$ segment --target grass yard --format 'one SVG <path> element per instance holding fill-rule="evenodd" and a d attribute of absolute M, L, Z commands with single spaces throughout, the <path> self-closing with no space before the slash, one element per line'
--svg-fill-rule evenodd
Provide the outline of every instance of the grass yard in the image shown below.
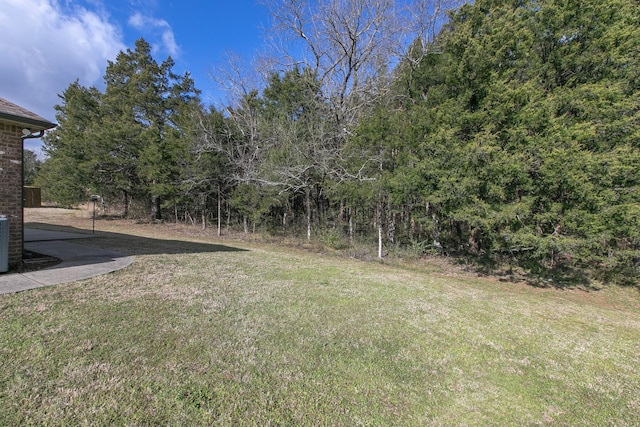
<path fill-rule="evenodd" d="M 351 425 L 482 426 L 489 425 L 640 426 L 640 292 L 631 288 L 608 288 L 595 292 L 533 288 L 446 270 L 442 264 L 403 266 L 343 259 L 264 244 L 217 239 L 185 227 L 99 220 L 95 229 L 104 237 L 73 242 L 99 246 L 135 255 L 135 262 L 124 270 L 87 280 L 0 297 L 0 425 Z M 92 229 L 88 211 L 43 209 L 27 211 L 26 221 L 45 228 L 70 227 Z"/>

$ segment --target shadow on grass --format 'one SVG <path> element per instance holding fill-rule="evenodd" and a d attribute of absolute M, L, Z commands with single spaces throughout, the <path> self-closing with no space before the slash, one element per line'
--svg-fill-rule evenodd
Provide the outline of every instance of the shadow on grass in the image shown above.
<path fill-rule="evenodd" d="M 472 265 L 476 272 L 481 275 L 495 277 L 502 282 L 520 282 L 536 288 L 552 288 L 561 290 L 568 289 L 581 289 L 587 291 L 594 291 L 599 290 L 608 285 L 614 285 L 636 288 L 640 291 L 640 280 L 636 266 L 624 266 L 620 268 L 605 270 L 583 266 L 570 265 L 566 263 L 558 263 L 552 267 L 547 267 L 538 262 L 527 260 L 508 260 L 504 259 L 500 261 L 488 258 L 461 257 L 458 262 L 464 265 Z"/>
<path fill-rule="evenodd" d="M 223 252 L 244 252 L 248 250 L 225 245 L 179 240 L 160 239 L 107 231 L 96 231 L 95 238 L 77 239 L 61 239 L 67 242 L 121 253 L 127 256 L 163 254 L 189 254 Z M 86 235 L 90 237 L 94 236 L 88 230 L 67 226 L 63 226 L 34 222 L 25 223 L 25 228 Z"/>

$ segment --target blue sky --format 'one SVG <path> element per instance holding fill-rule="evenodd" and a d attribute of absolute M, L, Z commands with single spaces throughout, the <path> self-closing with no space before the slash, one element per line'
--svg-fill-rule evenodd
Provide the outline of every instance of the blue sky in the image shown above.
<path fill-rule="evenodd" d="M 219 101 L 221 96 L 210 77 L 212 67 L 223 62 L 229 53 L 236 53 L 249 62 L 261 50 L 264 33 L 270 18 L 267 10 L 253 0 L 0 0 L 0 50 L 2 57 L 0 64 L 0 96 L 34 112 L 51 121 L 55 121 L 54 105 L 59 103 L 58 95 L 77 79 L 84 85 L 101 87 L 107 60 L 114 60 L 119 51 L 133 47 L 135 40 L 143 36 L 152 46 L 154 57 L 159 63 L 171 55 L 176 64 L 173 70 L 179 73 L 189 71 L 195 79 L 196 86 L 203 91 L 203 102 Z M 26 148 L 39 149 L 40 140 L 26 140 Z"/>

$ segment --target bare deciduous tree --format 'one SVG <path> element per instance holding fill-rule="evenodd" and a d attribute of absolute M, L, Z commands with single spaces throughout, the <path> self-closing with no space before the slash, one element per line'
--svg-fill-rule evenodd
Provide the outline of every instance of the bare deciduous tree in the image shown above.
<path fill-rule="evenodd" d="M 310 190 L 321 185 L 328 176 L 338 182 L 345 180 L 371 180 L 376 178 L 364 176 L 367 164 L 378 163 L 378 158 L 360 158 L 364 165 L 353 172 L 343 166 L 350 161 L 344 159 L 355 154 L 344 152 L 345 143 L 354 132 L 361 119 L 371 112 L 378 100 L 389 93 L 393 77 L 391 71 L 406 54 L 408 47 L 416 38 L 432 40 L 448 1 L 454 2 L 459 0 L 260 0 L 271 13 L 273 20 L 268 35 L 270 54 L 255 62 L 253 70 L 242 70 L 243 63 L 234 57 L 225 68 L 216 72 L 216 78 L 229 92 L 234 107 L 225 109 L 224 114 L 234 125 L 236 134 L 226 136 L 204 131 L 205 145 L 223 153 L 235 167 L 235 181 L 277 187 L 293 193 L 303 192 L 306 198 L 308 237 L 310 233 Z M 265 116 L 264 104 L 257 107 L 251 102 L 268 102 L 268 96 L 263 96 L 275 76 L 283 77 L 293 70 L 304 70 L 318 82 L 318 93 L 303 100 L 306 108 L 316 108 L 318 113 L 303 122 L 292 116 L 279 121 Z M 235 139 L 230 145 L 227 136 Z M 257 76 L 263 77 L 258 83 Z"/>
<path fill-rule="evenodd" d="M 375 92 L 378 80 L 387 74 L 389 66 L 397 57 L 402 41 L 398 36 L 400 27 L 394 0 L 308 1 L 281 0 L 262 3 L 270 9 L 274 20 L 272 31 L 275 51 L 274 57 L 284 69 L 301 63 L 315 73 L 321 83 L 325 99 L 332 104 L 338 128 L 350 128 L 356 121 L 361 109 L 369 99 L 370 92 Z"/>
<path fill-rule="evenodd" d="M 289 68 L 302 63 L 315 72 L 321 82 L 325 98 L 332 103 L 340 127 L 351 129 L 376 95 L 382 94 L 390 80 L 387 72 L 404 56 L 409 45 L 418 38 L 424 46 L 431 42 L 446 18 L 446 11 L 460 4 L 464 0 L 311 0 L 263 0 L 262 4 L 270 10 L 273 17 L 273 23 L 270 33 L 273 67 Z"/>

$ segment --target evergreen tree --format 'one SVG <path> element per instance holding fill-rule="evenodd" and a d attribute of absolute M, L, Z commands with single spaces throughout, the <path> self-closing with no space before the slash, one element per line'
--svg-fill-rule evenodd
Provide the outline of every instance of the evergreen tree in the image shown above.
<path fill-rule="evenodd" d="M 322 187 L 324 176 L 334 159 L 334 154 L 324 121 L 326 117 L 326 109 L 320 97 L 320 84 L 311 70 L 294 68 L 281 75 L 273 74 L 263 93 L 263 101 L 262 118 L 260 131 L 264 164 L 259 178 L 262 183 L 278 187 L 283 191 L 294 195 L 303 194 L 306 218 L 307 238 L 311 239 L 312 215 L 312 192 L 320 193 Z"/>
<path fill-rule="evenodd" d="M 41 162 L 38 158 L 34 151 L 28 149 L 24 149 L 23 156 L 23 179 L 24 185 L 29 186 L 33 185 L 36 177 L 41 167 Z"/>
<path fill-rule="evenodd" d="M 632 1 L 596 2 L 480 0 L 459 9 L 437 40 L 438 55 L 427 55 L 416 67 L 402 70 L 398 81 L 409 111 L 391 111 L 390 116 L 403 115 L 410 120 L 386 119 L 401 124 L 385 133 L 401 133 L 407 126 L 413 129 L 403 133 L 416 143 L 404 142 L 398 151 L 415 157 L 410 173 L 397 166 L 393 177 L 411 176 L 427 205 L 438 210 L 441 242 L 446 252 L 459 252 L 497 259 L 504 255 L 534 270 L 562 265 L 575 267 L 599 265 L 604 275 L 630 265 L 640 245 L 634 225 L 637 221 L 638 137 L 639 98 L 637 49 L 640 34 L 635 25 L 640 11 Z"/>
<path fill-rule="evenodd" d="M 152 57 L 149 44 L 141 38 L 136 43 L 135 49 L 119 53 L 115 61 L 108 63 L 105 78 L 106 89 L 103 94 L 94 88 L 84 88 L 76 80 L 61 96 L 63 104 L 56 106 L 59 126 L 45 139 L 45 150 L 49 157 L 43 168 L 42 179 L 52 198 L 65 203 L 74 203 L 86 197 L 87 193 L 97 193 L 108 199 L 120 196 L 124 216 L 128 215 L 132 200 L 142 202 L 153 218 L 160 218 L 163 198 L 170 199 L 176 195 L 179 175 L 179 159 L 184 157 L 190 142 L 183 129 L 200 106 L 197 91 L 189 74 L 178 76 L 171 71 L 174 65 L 171 57 L 159 65 Z"/>
<path fill-rule="evenodd" d="M 96 130 L 100 125 L 101 93 L 95 88 L 85 88 L 75 80 L 60 96 L 63 104 L 55 106 L 58 125 L 53 131 L 47 133 L 43 139 L 44 145 L 44 151 L 47 157 L 37 178 L 36 183 L 43 188 L 43 197 L 65 205 L 72 205 L 87 199 L 88 195 L 102 190 L 102 183 L 97 161 L 96 142 Z"/>
<path fill-rule="evenodd" d="M 104 155 L 102 168 L 113 176 L 116 187 L 124 195 L 125 215 L 130 198 L 148 198 L 152 218 L 160 219 L 161 198 L 170 196 L 172 185 L 178 180 L 177 160 L 185 151 L 189 141 L 180 137 L 180 131 L 177 125 L 180 114 L 188 114 L 185 110 L 191 105 L 198 105 L 198 93 L 189 75 L 177 76 L 171 71 L 174 64 L 170 57 L 160 65 L 152 58 L 150 45 L 141 38 L 136 43 L 135 51 L 128 50 L 119 54 L 114 62 L 110 62 L 105 75 L 106 89 L 103 100 L 102 118 L 100 140 Z"/>

